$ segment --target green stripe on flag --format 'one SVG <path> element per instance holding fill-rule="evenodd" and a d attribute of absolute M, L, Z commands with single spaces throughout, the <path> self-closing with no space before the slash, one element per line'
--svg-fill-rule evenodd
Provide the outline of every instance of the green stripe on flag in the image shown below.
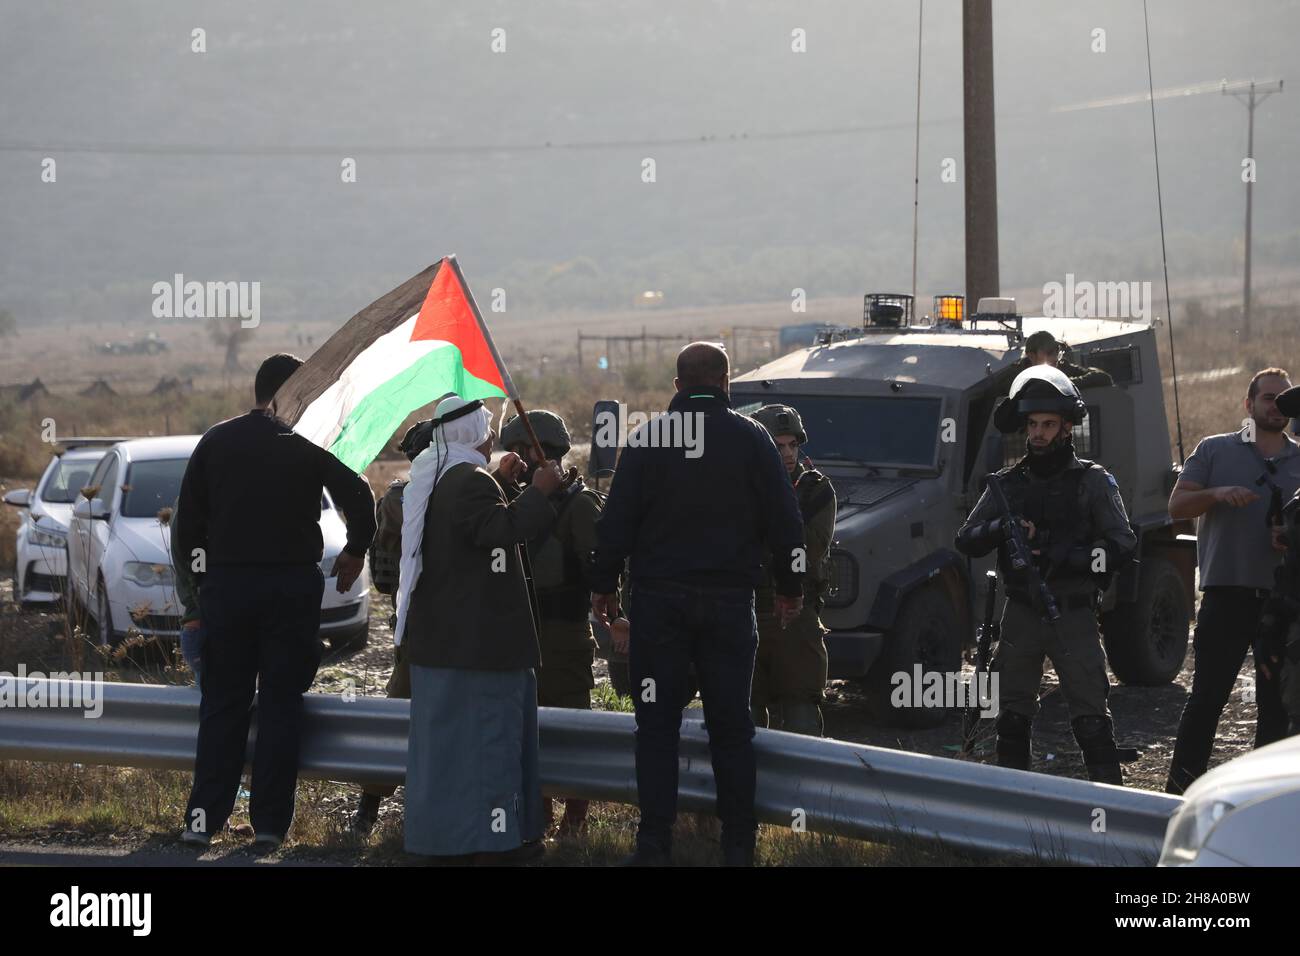
<path fill-rule="evenodd" d="M 431 352 L 363 397 L 343 424 L 340 433 L 328 450 L 358 474 L 371 463 L 404 420 L 411 412 L 452 392 L 468 400 L 506 397 L 498 386 L 474 376 L 464 369 L 459 348 L 449 345 Z"/>

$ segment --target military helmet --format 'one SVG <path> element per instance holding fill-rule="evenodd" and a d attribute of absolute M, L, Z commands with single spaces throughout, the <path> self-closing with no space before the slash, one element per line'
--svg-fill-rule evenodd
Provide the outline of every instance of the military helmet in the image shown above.
<path fill-rule="evenodd" d="M 1081 424 L 1086 416 L 1086 407 L 1076 387 L 1062 371 L 1049 365 L 1037 365 L 1024 370 L 1014 378 L 1008 397 L 1000 403 L 994 413 L 994 425 L 1004 433 L 1014 433 L 1024 426 L 1028 415 L 1034 413 L 1049 413 L 1062 416 L 1064 420 L 1076 425 Z"/>
<path fill-rule="evenodd" d="M 407 430 L 397 448 L 408 460 L 412 461 L 431 444 L 433 429 L 433 420 L 418 421 Z"/>
<path fill-rule="evenodd" d="M 1292 386 L 1279 394 L 1276 399 L 1276 407 L 1285 415 L 1292 418 L 1300 418 L 1300 386 Z"/>
<path fill-rule="evenodd" d="M 782 436 L 793 436 L 801 445 L 807 443 L 807 437 L 798 411 L 790 406 L 778 404 L 770 404 L 756 410 L 749 416 L 765 427 L 773 439 Z"/>
<path fill-rule="evenodd" d="M 529 410 L 526 414 L 539 442 L 548 449 L 556 451 L 561 456 L 568 453 L 572 444 L 570 435 L 562 418 L 555 413 L 547 410 Z M 531 445 L 531 440 L 520 416 L 514 416 L 503 428 L 500 437 L 500 447 L 507 448 L 516 445 Z"/>

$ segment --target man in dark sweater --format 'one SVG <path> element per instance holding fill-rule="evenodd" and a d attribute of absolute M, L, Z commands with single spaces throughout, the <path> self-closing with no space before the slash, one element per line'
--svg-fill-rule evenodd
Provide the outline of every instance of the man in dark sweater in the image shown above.
<path fill-rule="evenodd" d="M 667 412 L 629 435 L 597 529 L 598 547 L 591 574 L 593 611 L 606 625 L 617 617 L 616 584 L 626 559 L 630 559 L 630 671 L 637 722 L 636 761 L 641 820 L 632 865 L 661 865 L 670 862 L 672 826 L 676 815 L 679 734 L 690 666 L 695 664 L 710 740 L 725 863 L 752 865 L 757 824 L 754 807 L 756 772 L 749 698 L 758 641 L 753 592 L 763 577 L 764 554 L 770 552 L 775 611 L 783 627 L 797 616 L 802 604 L 802 577 L 807 565 L 801 517 L 791 482 L 772 439 L 760 424 L 731 410 L 728 395 L 729 371 L 726 353 L 709 343 L 692 343 L 677 356 L 676 393 Z"/>
<path fill-rule="evenodd" d="M 322 572 L 323 540 L 319 524 L 322 489 L 327 487 L 347 522 L 347 543 L 331 569 L 340 592 L 348 591 L 360 573 L 375 529 L 374 502 L 368 483 L 333 456 L 270 415 L 267 409 L 277 390 L 303 362 L 292 355 L 277 354 L 262 363 L 255 380 L 256 405 L 249 413 L 217 424 L 207 431 L 190 458 L 178 499 L 175 551 L 186 558 L 197 577 L 205 636 L 201 708 L 194 782 L 186 813 L 184 841 L 202 845 L 223 828 L 233 807 L 244 761 L 253 696 L 256 689 L 259 728 L 253 762 L 250 815 L 257 842 L 271 849 L 282 842 L 292 821 L 297 775 L 303 694 L 310 686 L 320 661 L 319 618 L 324 579 Z"/>

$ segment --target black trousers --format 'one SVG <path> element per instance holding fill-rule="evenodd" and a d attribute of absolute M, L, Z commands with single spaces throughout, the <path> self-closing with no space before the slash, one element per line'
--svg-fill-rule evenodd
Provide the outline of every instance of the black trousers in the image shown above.
<path fill-rule="evenodd" d="M 722 839 L 725 845 L 753 848 L 758 824 L 755 813 L 756 765 L 753 743 L 755 730 L 750 711 L 750 692 L 758 640 L 753 589 L 695 586 L 658 580 L 651 582 L 633 581 L 628 616 L 632 623 L 629 664 L 636 718 L 636 768 L 640 814 L 638 842 L 669 853 L 677 807 L 680 729 L 688 692 L 689 673 L 693 663 L 702 699 L 716 786 L 716 813 L 722 823 Z"/>
<path fill-rule="evenodd" d="M 215 835 L 224 827 L 233 808 L 246 756 L 252 702 L 256 691 L 258 723 L 252 766 L 250 817 L 254 832 L 284 838 L 293 819 L 302 717 L 302 694 L 310 687 L 320 662 L 319 621 L 324 579 L 317 565 L 214 567 L 205 574 L 199 592 L 200 613 L 206 635 L 203 682 L 194 781 L 185 819 L 185 828 Z"/>
<path fill-rule="evenodd" d="M 1255 639 L 1266 593 L 1243 587 L 1211 587 L 1204 590 L 1194 635 L 1195 665 L 1192 690 L 1182 715 L 1170 768 L 1168 790 L 1180 794 L 1198 777 L 1206 773 L 1219 720 L 1245 659 Z M 1278 673 L 1269 680 L 1260 670 L 1256 663 L 1256 694 L 1257 720 L 1254 746 L 1258 748 L 1286 737 L 1287 719 L 1282 702 Z"/>

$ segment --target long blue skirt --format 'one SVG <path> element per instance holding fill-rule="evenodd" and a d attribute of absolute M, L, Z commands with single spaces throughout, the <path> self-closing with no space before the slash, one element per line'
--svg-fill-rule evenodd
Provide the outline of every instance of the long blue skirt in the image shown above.
<path fill-rule="evenodd" d="M 543 819 L 539 769 L 536 677 L 532 669 L 501 671 L 446 669 L 412 665 L 408 762 L 405 792 L 405 848 L 408 853 L 428 855 L 455 855 L 508 850 L 543 837 Z"/>

